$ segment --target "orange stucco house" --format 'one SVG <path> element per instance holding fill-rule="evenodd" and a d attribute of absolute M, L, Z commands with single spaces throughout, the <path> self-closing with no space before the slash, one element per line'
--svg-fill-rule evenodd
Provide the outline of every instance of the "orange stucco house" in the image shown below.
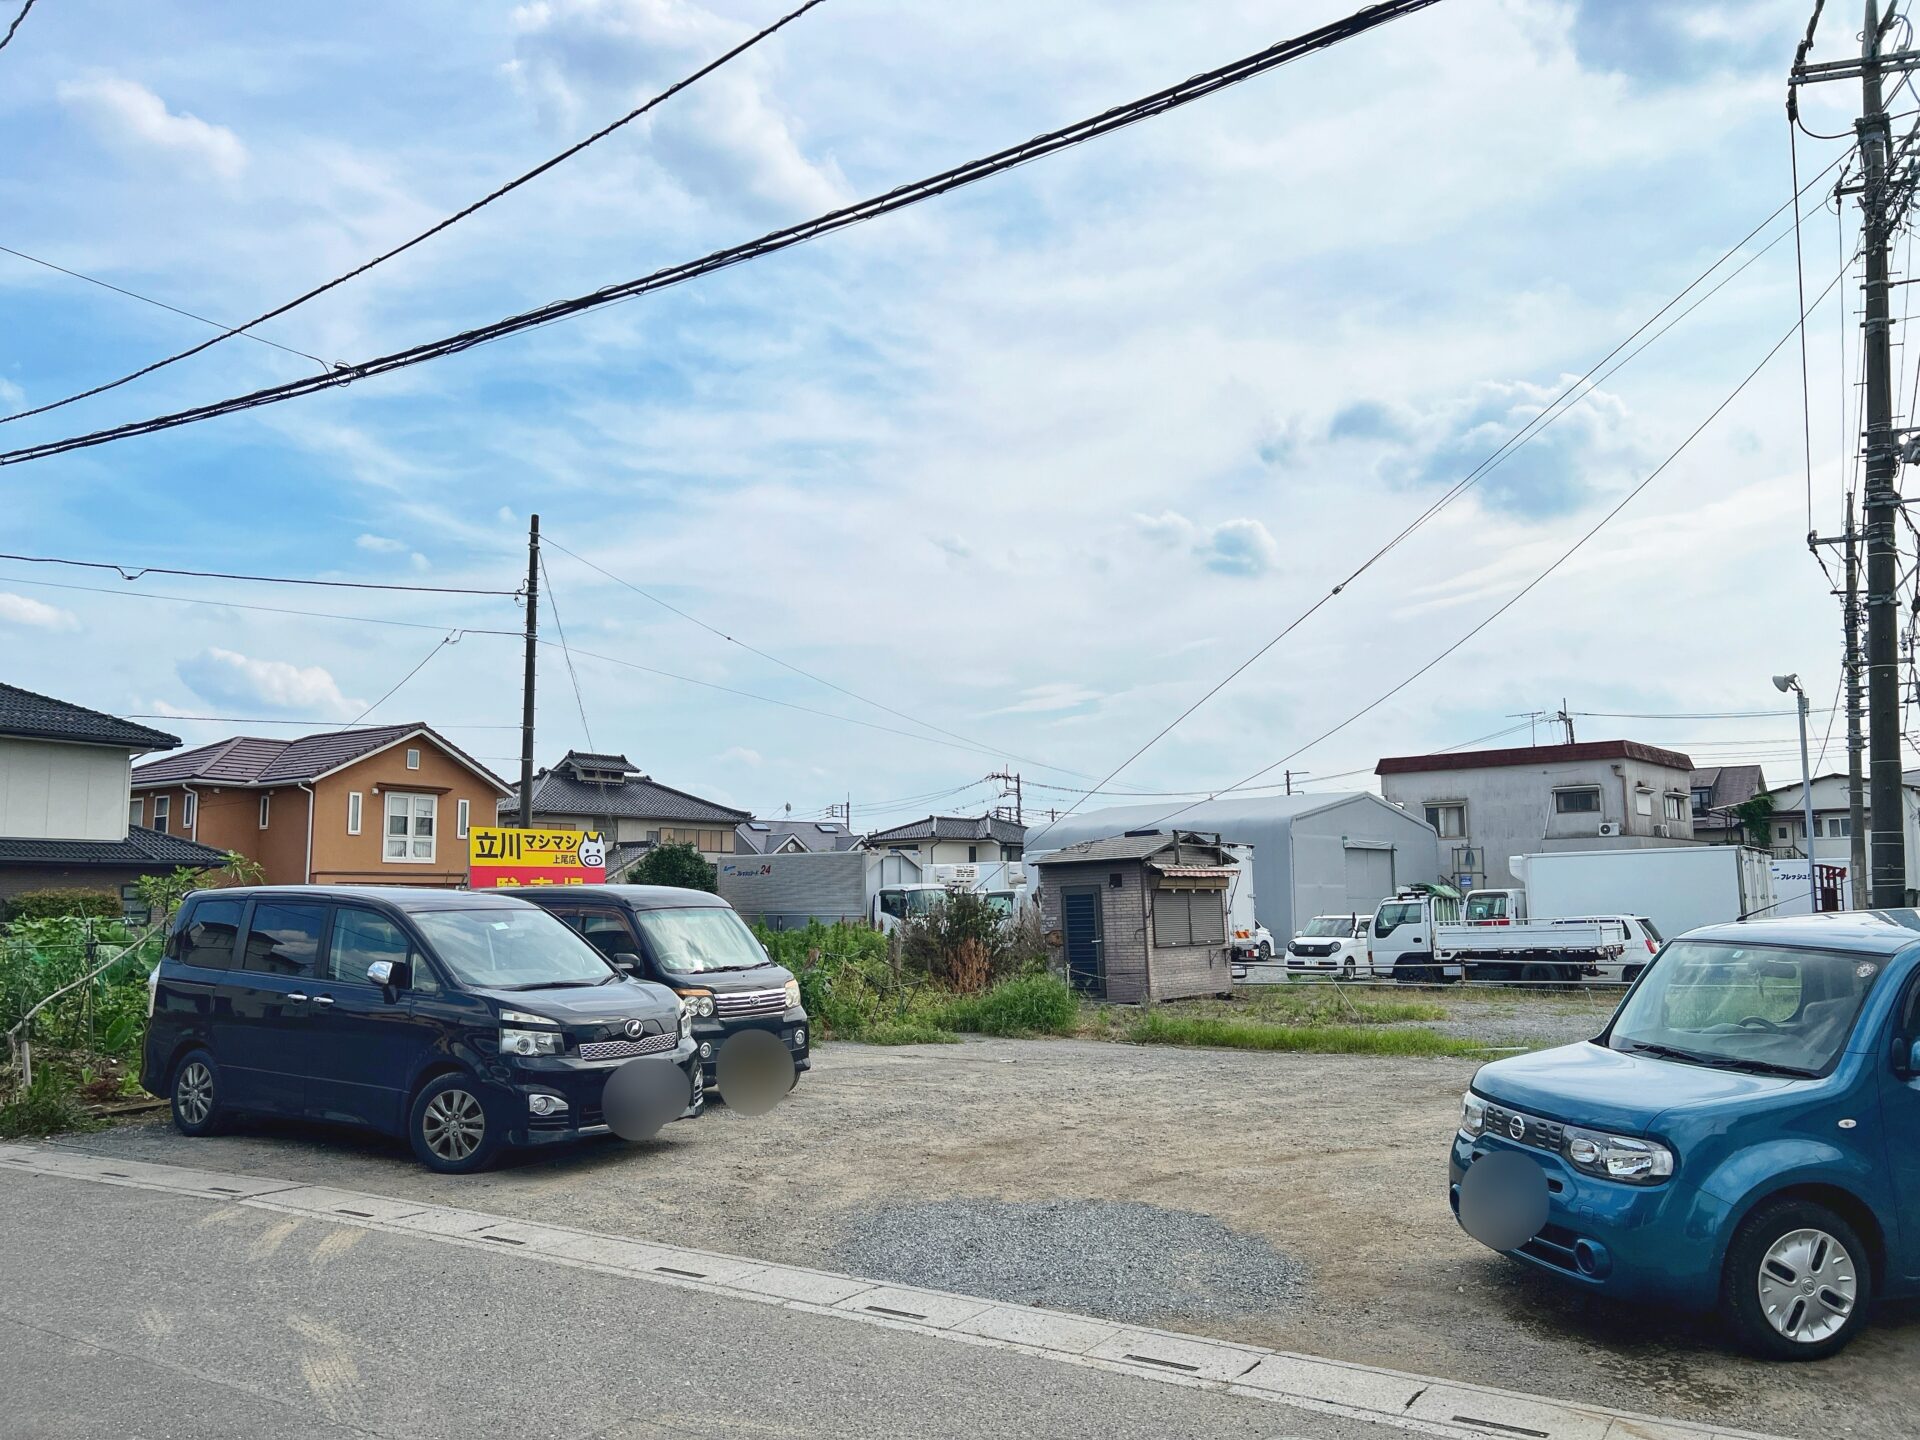
<path fill-rule="evenodd" d="M 246 856 L 260 864 L 269 884 L 389 884 L 453 888 L 466 883 L 468 825 L 494 823 L 496 805 L 511 787 L 422 723 L 320 733 L 293 740 L 236 737 L 159 759 L 133 769 L 131 797 L 132 822 Z"/>

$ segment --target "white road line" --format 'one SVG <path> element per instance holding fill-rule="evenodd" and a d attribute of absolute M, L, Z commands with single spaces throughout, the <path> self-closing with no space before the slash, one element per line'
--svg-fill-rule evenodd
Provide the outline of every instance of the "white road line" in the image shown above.
<path fill-rule="evenodd" d="M 1756 1434 L 1294 1354 L 1047 1310 L 458 1209 L 291 1181 L 108 1158 L 54 1147 L 0 1144 L 0 1171 L 159 1191 L 526 1258 L 920 1334 L 1178 1385 L 1211 1389 L 1457 1440 L 1767 1440 Z"/>

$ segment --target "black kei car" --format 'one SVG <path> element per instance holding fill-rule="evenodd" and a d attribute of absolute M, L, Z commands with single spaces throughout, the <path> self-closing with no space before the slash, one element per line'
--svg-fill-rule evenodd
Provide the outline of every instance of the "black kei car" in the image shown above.
<path fill-rule="evenodd" d="M 540 886 L 495 892 L 517 896 L 545 908 L 576 929 L 619 966 L 640 977 L 669 987 L 690 1007 L 706 1085 L 716 1085 L 718 1051 L 728 1037 L 747 1029 L 762 1029 L 781 1038 L 798 1073 L 809 1069 L 809 1022 L 794 975 L 773 962 L 747 925 L 724 899 L 707 892 L 663 885 Z"/>
<path fill-rule="evenodd" d="M 409 1139 L 420 1162 L 436 1171 L 463 1173 L 486 1167 L 505 1146 L 541 1146 L 608 1131 L 601 1093 L 614 1072 L 629 1063 L 649 1066 L 644 1079 L 682 1119 L 698 1114 L 703 1101 L 691 1012 L 669 991 L 626 974 L 540 908 L 495 894 L 407 888 L 288 886 L 200 891 L 182 903 L 153 980 L 141 1080 L 148 1092 L 170 1100 L 175 1125 L 187 1135 L 209 1135 L 236 1113 L 263 1113 L 353 1124 Z"/>

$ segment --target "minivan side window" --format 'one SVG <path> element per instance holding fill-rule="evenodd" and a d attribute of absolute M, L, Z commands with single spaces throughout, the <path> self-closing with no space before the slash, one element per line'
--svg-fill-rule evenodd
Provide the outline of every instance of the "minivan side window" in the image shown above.
<path fill-rule="evenodd" d="M 245 944 L 244 969 L 275 975 L 311 978 L 315 976 L 327 910 L 320 904 L 256 902 Z"/>
<path fill-rule="evenodd" d="M 200 900 L 193 908 L 177 942 L 176 954 L 183 964 L 207 968 L 230 969 L 245 901 L 234 899 L 221 900 Z"/>
<path fill-rule="evenodd" d="M 335 910 L 327 948 L 327 961 L 321 972 L 323 978 L 339 983 L 369 984 L 367 969 L 376 961 L 409 962 L 412 947 L 403 932 L 388 919 L 372 911 L 340 905 Z"/>
<path fill-rule="evenodd" d="M 620 953 L 638 954 L 640 947 L 630 928 L 622 917 L 611 911 L 587 909 L 580 914 L 577 926 L 582 935 L 608 958 Z"/>

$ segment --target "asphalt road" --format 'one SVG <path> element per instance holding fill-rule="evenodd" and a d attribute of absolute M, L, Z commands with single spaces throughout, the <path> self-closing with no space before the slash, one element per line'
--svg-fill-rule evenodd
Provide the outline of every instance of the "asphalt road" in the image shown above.
<path fill-rule="evenodd" d="M 43 1176 L 0 1172 L 0 1434 L 23 1439 L 300 1440 L 354 1436 L 632 1440 L 647 1437 L 1139 1436 L 1310 1437 L 1314 1440 L 1401 1440 L 1406 1432 L 1219 1392 L 1178 1387 L 920 1335 L 589 1272 L 556 1269 L 531 1259 L 233 1205 Z"/>

